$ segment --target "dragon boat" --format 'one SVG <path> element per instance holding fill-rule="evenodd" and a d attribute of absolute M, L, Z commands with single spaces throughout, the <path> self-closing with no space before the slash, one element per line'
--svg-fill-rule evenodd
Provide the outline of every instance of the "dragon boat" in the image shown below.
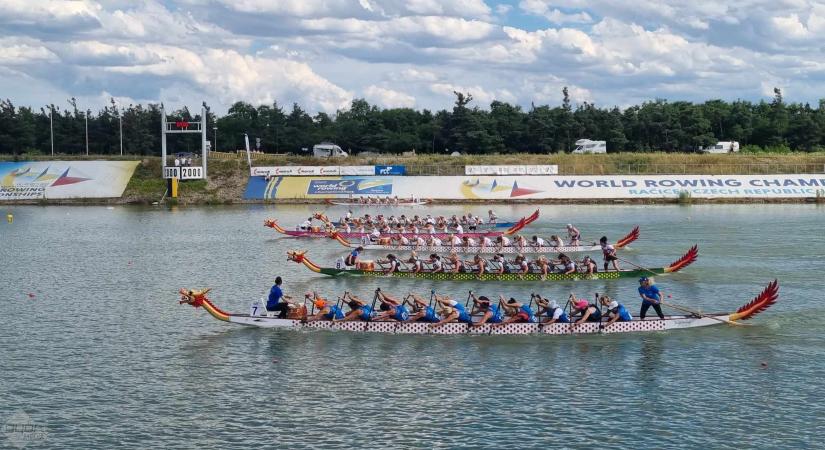
<path fill-rule="evenodd" d="M 481 274 L 469 271 L 459 272 L 437 272 L 423 271 L 415 272 L 408 269 L 403 269 L 390 273 L 385 271 L 373 261 L 359 261 L 358 268 L 348 268 L 340 267 L 332 268 L 319 266 L 311 261 L 306 256 L 306 251 L 298 251 L 292 250 L 287 252 L 287 260 L 302 264 L 312 271 L 320 274 L 332 276 L 389 276 L 401 278 L 409 278 L 445 281 L 570 281 L 593 280 L 609 280 L 623 278 L 634 278 L 653 275 L 664 275 L 677 272 L 693 263 L 698 258 L 698 246 L 694 245 L 681 257 L 666 267 L 658 268 L 644 268 L 637 266 L 633 269 L 627 269 L 597 272 L 590 274 L 578 272 L 568 274 L 552 272 L 545 276 L 540 272 L 533 270 L 526 273 L 504 272 L 506 273 L 488 272 Z"/>
<path fill-rule="evenodd" d="M 408 199 L 399 199 L 397 204 L 393 202 L 389 203 L 364 203 L 360 202 L 356 199 L 348 200 L 324 199 L 327 204 L 338 206 L 364 206 L 387 207 L 396 207 L 401 206 L 408 207 L 421 206 L 429 204 L 433 201 L 429 199 L 418 199 L 414 200 Z"/>
<path fill-rule="evenodd" d="M 433 253 L 448 253 L 485 254 L 535 254 L 570 253 L 600 251 L 601 247 L 595 243 L 591 245 L 571 246 L 550 246 L 536 247 L 529 245 L 522 248 L 512 245 L 504 247 L 499 251 L 496 246 L 458 246 L 452 247 L 448 245 L 436 246 L 395 245 L 387 244 L 363 244 L 359 242 L 351 242 L 345 239 L 337 232 L 332 232 L 328 236 L 345 246 L 352 248 L 361 247 L 365 250 L 400 251 L 425 251 Z M 638 239 L 640 234 L 639 228 L 637 225 L 633 230 L 614 244 L 615 249 L 621 249 Z"/>
<path fill-rule="evenodd" d="M 314 226 L 309 230 L 288 230 L 281 227 L 275 219 L 265 219 L 264 226 L 269 227 L 282 234 L 294 237 L 304 237 L 325 238 L 329 237 L 329 234 L 336 231 L 330 228 Z M 496 237 L 503 235 L 511 235 L 516 233 L 539 218 L 539 210 L 537 210 L 529 216 L 521 218 L 516 224 L 504 231 L 496 231 L 466 232 L 459 235 L 463 237 L 466 236 L 471 238 Z M 419 235 L 424 236 L 432 236 L 442 239 L 448 239 L 453 233 L 444 232 L 428 233 L 422 231 L 419 234 L 406 232 L 404 233 L 385 233 L 380 236 L 388 239 L 392 236 L 402 235 L 411 238 Z M 366 239 L 370 237 L 372 233 L 362 232 L 349 232 L 337 231 L 338 235 L 345 239 Z"/>
<path fill-rule="evenodd" d="M 573 326 L 568 323 L 543 324 L 539 323 L 513 323 L 497 326 L 486 324 L 474 326 L 464 323 L 447 323 L 437 327 L 421 322 L 369 321 L 365 322 L 357 321 L 340 322 L 336 321 L 306 321 L 306 307 L 299 308 L 291 318 L 281 319 L 268 312 L 261 313 L 258 302 L 253 304 L 249 314 L 237 314 L 227 313 L 213 304 L 206 296 L 205 291 L 191 291 L 181 290 L 181 304 L 188 304 L 196 308 L 202 308 L 215 319 L 225 322 L 252 327 L 291 330 L 326 330 L 396 334 L 471 335 L 583 335 L 590 334 L 665 331 L 725 324 L 739 324 L 743 321 L 748 320 L 767 309 L 778 301 L 779 283 L 775 279 L 758 295 L 749 302 L 732 313 L 698 313 L 683 315 L 668 315 L 662 320 L 657 317 L 640 320 L 636 318 L 627 322 L 616 322 L 607 327 L 603 322 L 587 322 Z"/>
<path fill-rule="evenodd" d="M 516 221 L 498 221 L 491 223 L 488 222 L 475 225 L 480 229 L 486 230 L 489 229 L 505 229 L 510 228 L 514 226 L 519 222 Z M 346 225 L 340 221 L 332 221 L 331 224 L 338 227 Z M 460 224 L 466 229 L 469 226 L 465 223 Z"/>

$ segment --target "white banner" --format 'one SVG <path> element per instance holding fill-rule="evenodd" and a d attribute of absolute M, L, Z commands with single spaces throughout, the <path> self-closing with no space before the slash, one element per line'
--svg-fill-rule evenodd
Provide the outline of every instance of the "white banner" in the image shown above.
<path fill-rule="evenodd" d="M 340 175 L 354 176 L 375 175 L 375 166 L 340 166 Z"/>
<path fill-rule="evenodd" d="M 374 166 L 264 166 L 260 167 L 252 167 L 250 170 L 250 176 L 327 176 L 350 175 L 374 175 Z"/>
<path fill-rule="evenodd" d="M 558 174 L 558 165 L 495 165 L 491 166 L 487 165 L 469 165 L 465 167 L 465 175 L 554 175 Z"/>
<path fill-rule="evenodd" d="M 285 177 L 264 193 L 265 183 L 260 186 L 261 193 L 249 192 L 249 198 L 342 198 L 352 195 L 364 195 L 410 197 L 450 200 L 488 200 L 593 199 L 628 199 L 679 198 L 682 194 L 696 198 L 812 198 L 825 195 L 825 174 L 795 174 L 791 175 L 677 175 L 553 176 L 417 176 L 362 177 L 349 179 L 337 177 Z"/>

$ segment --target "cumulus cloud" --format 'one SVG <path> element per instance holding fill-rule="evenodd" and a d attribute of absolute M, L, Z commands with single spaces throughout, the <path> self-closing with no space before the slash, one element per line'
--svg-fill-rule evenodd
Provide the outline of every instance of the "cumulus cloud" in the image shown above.
<path fill-rule="evenodd" d="M 451 108 L 454 90 L 472 93 L 481 108 L 496 99 L 528 106 L 533 102 L 559 104 L 561 87 L 567 86 L 574 101 L 624 105 L 662 96 L 699 101 L 711 97 L 755 99 L 772 96 L 772 86 L 781 86 L 805 101 L 816 102 L 825 79 L 821 37 L 825 27 L 825 5 L 818 1 L 708 0 L 637 0 L 631 3 L 602 0 L 523 0 L 507 3 L 478 0 L 240 0 L 42 1 L 4 0 L 0 8 L 0 88 L 33 103 L 48 102 L 58 92 L 65 96 L 82 95 L 91 100 L 110 95 L 137 101 L 207 101 L 219 110 L 238 100 L 287 104 L 295 101 L 312 111 L 333 111 L 346 106 L 356 94 L 384 107 Z M 18 87 L 38 86 L 28 92 Z"/>
<path fill-rule="evenodd" d="M 372 103 L 377 104 L 385 108 L 411 108 L 415 106 L 415 98 L 412 96 L 402 92 L 374 85 L 369 85 L 364 91 L 364 97 Z"/>

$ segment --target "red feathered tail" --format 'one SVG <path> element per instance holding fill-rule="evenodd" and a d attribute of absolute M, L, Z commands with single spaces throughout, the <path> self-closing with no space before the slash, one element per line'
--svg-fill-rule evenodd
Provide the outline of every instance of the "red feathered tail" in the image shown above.
<path fill-rule="evenodd" d="M 628 245 L 638 239 L 640 234 L 639 226 L 636 226 L 631 232 L 616 242 L 615 247 L 616 249 L 620 249 Z"/>
<path fill-rule="evenodd" d="M 741 320 L 747 320 L 753 317 L 759 313 L 765 310 L 778 301 L 778 292 L 779 288 L 777 280 L 774 280 L 756 297 L 750 302 L 738 309 L 736 313 L 730 315 L 728 319 L 732 321 Z"/>
<path fill-rule="evenodd" d="M 674 262 L 664 269 L 664 273 L 673 273 L 678 271 L 686 267 L 691 264 L 697 259 L 698 255 L 698 247 L 699 246 L 695 245 L 689 249 L 681 258 Z"/>

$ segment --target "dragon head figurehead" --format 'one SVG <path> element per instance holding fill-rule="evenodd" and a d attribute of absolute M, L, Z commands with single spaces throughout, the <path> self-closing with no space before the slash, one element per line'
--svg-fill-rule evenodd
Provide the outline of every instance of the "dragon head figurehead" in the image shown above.
<path fill-rule="evenodd" d="M 264 226 L 272 228 L 274 228 L 277 222 L 275 219 L 265 219 L 264 224 Z"/>
<path fill-rule="evenodd" d="M 197 308 L 203 305 L 204 300 L 208 300 L 205 295 L 212 289 L 210 288 L 201 290 L 197 290 L 182 288 L 179 290 L 180 298 L 179 304 L 189 304 L 196 308 Z"/>
<path fill-rule="evenodd" d="M 287 260 L 289 261 L 293 261 L 297 263 L 299 263 L 303 262 L 306 251 L 302 251 L 291 250 L 287 251 Z"/>

